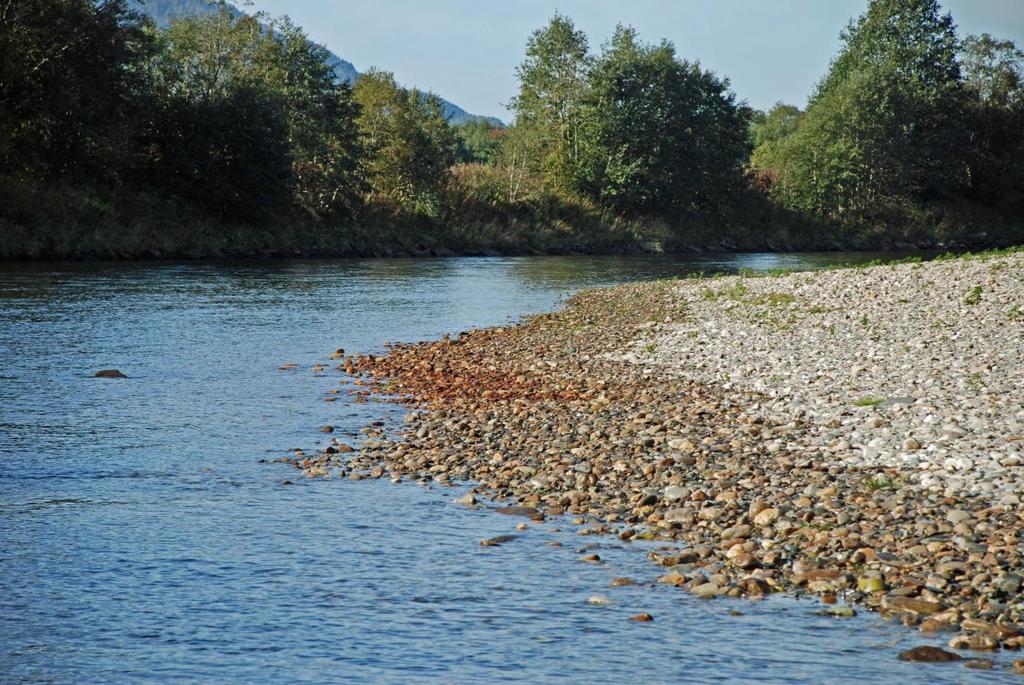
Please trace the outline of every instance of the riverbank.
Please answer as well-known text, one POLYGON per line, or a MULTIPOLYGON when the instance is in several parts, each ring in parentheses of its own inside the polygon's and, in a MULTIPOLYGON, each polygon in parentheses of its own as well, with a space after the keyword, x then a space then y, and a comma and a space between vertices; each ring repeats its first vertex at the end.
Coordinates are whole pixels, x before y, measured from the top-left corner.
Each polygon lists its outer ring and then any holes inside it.
POLYGON ((522 325, 471 332, 437 342, 393 346, 384 357, 345 357, 339 367, 362 377, 353 391, 364 398, 383 392, 426 411, 408 414, 404 433, 393 437, 371 427, 365 444, 345 461, 334 448, 296 464, 315 476, 336 465, 348 476, 476 483, 476 494, 515 504, 535 518, 568 514, 582 533, 661 539, 669 545, 651 557, 666 570, 659 580, 700 596, 760 596, 775 592, 814 593, 839 617, 850 611, 843 604, 868 607, 930 632, 947 632, 952 648, 1013 649, 1024 646, 1022 585, 1024 520, 1018 498, 1023 480, 1020 393, 1024 295, 1024 255, 1020 251, 975 258, 753 278, 698 279, 640 284, 581 293, 561 312, 534 317, 522 325))
POLYGON ((716 213, 691 215, 674 221, 656 217, 621 217, 581 200, 570 200, 550 192, 514 202, 495 194, 480 196, 473 185, 452 183, 436 216, 418 216, 369 202, 359 207, 353 216, 341 219, 317 219, 291 211, 268 212, 255 224, 212 215, 187 202, 158 192, 65 183, 29 183, 0 176, 0 260, 182 260, 248 258, 412 257, 753 252, 910 250, 933 251, 959 250, 1018 244, 1024 235, 1019 219, 1009 220, 998 213, 964 205, 930 208, 895 228, 888 222, 885 230, 824 224, 784 211, 753 191, 738 196, 716 213))

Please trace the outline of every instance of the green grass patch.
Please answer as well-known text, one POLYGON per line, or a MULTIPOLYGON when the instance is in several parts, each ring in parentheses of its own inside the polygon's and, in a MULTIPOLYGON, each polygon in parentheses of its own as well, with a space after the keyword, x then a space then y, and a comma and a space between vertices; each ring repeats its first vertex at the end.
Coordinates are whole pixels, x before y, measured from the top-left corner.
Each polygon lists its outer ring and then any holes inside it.
POLYGON ((964 299, 964 304, 970 306, 974 306, 980 303, 982 298, 983 290, 982 286, 978 285, 971 290, 964 299))

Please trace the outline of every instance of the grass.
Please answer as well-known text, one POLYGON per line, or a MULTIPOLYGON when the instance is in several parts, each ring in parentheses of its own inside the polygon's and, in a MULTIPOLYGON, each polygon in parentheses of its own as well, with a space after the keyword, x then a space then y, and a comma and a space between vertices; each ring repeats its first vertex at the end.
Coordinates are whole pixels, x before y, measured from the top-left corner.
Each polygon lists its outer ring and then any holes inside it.
POLYGON ((860 407, 872 407, 880 405, 884 400, 879 398, 870 397, 866 397, 854 401, 853 405, 860 407))
POLYGON ((900 484, 895 480, 884 477, 877 477, 866 482, 870 491, 886 490, 897 490, 900 484))
POLYGON ((975 306, 981 302, 983 290, 982 286, 978 285, 971 290, 964 299, 964 304, 970 306, 975 306))
POLYGON ((789 293, 777 292, 773 292, 747 299, 746 302, 751 304, 766 305, 770 307, 779 307, 791 304, 796 301, 796 297, 789 293))

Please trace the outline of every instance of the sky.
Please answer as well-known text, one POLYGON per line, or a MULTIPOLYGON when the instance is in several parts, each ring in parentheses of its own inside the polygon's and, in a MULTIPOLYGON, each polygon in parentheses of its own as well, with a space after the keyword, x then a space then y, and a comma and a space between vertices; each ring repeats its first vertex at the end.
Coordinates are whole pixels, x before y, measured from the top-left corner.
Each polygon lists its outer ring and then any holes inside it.
MULTIPOLYGON (((557 11, 568 16, 588 35, 593 52, 612 35, 617 22, 633 26, 647 43, 665 38, 674 43, 679 55, 729 79, 738 98, 761 110, 779 101, 802 106, 839 48, 838 35, 851 18, 866 10, 867 0, 596 0, 253 0, 247 11, 263 10, 274 16, 287 14, 313 38, 362 71, 374 66, 393 72, 400 84, 432 91, 472 113, 512 120, 505 106, 517 90, 515 67, 522 61, 527 38, 557 11)), ((944 9, 952 14, 961 35, 986 32, 1024 44, 1024 0, 941 0, 944 9)))

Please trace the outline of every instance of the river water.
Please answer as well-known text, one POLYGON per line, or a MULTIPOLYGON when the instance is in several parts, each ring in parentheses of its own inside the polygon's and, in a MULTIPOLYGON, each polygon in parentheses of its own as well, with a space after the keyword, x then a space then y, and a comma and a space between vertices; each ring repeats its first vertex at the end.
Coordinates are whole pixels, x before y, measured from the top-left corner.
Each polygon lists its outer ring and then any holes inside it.
POLYGON ((339 387, 336 373, 316 374, 310 368, 339 346, 351 352, 380 351, 384 342, 427 339, 547 310, 581 287, 710 271, 825 265, 851 255, 733 255, 683 258, 564 257, 169 264, 0 265, 0 683, 237 683, 700 683, 997 682, 1001 674, 969 671, 960 666, 903 664, 895 659, 900 650, 930 641, 869 614, 846 620, 817 617, 811 600, 701 601, 666 586, 609 588, 611 578, 625 575, 650 584, 658 570, 643 557, 650 546, 600 539, 603 566, 580 564, 577 549, 595 538, 579 538, 568 521, 534 526, 514 543, 484 549, 480 539, 511 532, 516 520, 451 504, 460 490, 380 481, 304 480, 284 465, 259 463, 323 441, 316 427, 330 423, 352 440, 369 420, 399 421, 399 409, 378 403, 322 402, 326 390, 339 387), (92 378, 103 368, 118 368, 131 377, 123 381, 92 378), (641 610, 655 615, 653 624, 625 620, 641 610), (586 604, 594 593, 612 598, 610 607, 586 604), (293 372, 276 370, 285 361, 299 364, 293 372))

